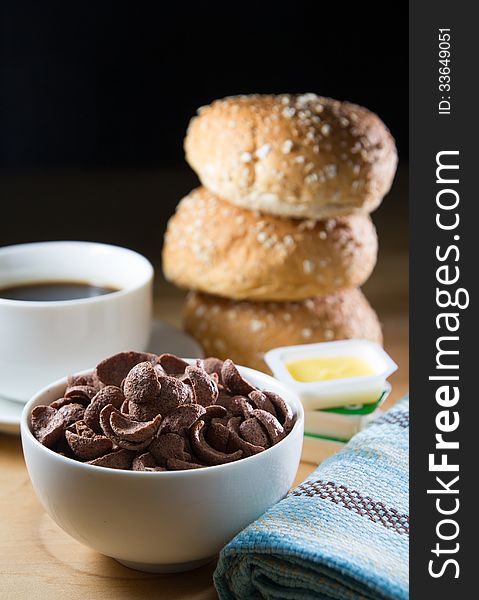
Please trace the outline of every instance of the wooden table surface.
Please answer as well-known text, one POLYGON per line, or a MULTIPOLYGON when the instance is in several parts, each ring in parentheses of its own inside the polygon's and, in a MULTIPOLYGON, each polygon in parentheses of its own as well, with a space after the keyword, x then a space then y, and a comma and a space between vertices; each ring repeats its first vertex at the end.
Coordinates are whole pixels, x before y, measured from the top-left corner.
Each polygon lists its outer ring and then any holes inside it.
MULTIPOLYGON (((153 575, 137 572, 119 565, 113 560, 95 553, 72 539, 60 530, 44 512, 33 493, 24 463, 19 438, 0 433, 0 600, 55 600, 64 599, 101 600, 105 599, 130 600, 153 598, 173 600, 177 598, 208 599, 217 597, 212 583, 213 563, 194 571, 177 575, 153 575)), ((375 272, 364 288, 367 295, 379 314, 383 324, 386 348, 399 365, 399 371, 391 377, 393 391, 388 401, 388 406, 401 397, 408 389, 407 242, 405 231, 405 208, 397 202, 385 213, 379 211, 375 217, 381 240, 380 258, 375 272)), ((156 316, 177 326, 180 321, 181 293, 158 281, 156 292, 156 316)), ((295 483, 300 482, 314 469, 314 465, 301 463, 295 483)))

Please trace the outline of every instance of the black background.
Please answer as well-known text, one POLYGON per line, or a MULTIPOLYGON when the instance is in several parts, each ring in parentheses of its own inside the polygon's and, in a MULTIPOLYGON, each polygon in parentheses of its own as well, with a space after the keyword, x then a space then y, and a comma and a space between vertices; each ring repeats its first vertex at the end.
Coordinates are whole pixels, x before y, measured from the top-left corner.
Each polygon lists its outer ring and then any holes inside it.
POLYGON ((188 121, 198 106, 225 95, 256 92, 311 91, 364 104, 381 115, 397 139, 402 157, 407 154, 407 6, 392 8, 385 3, 376 8, 370 3, 346 4, 335 8, 319 2, 211 2, 199 3, 58 1, 1 1, 0 5, 2 111, 0 118, 0 165, 5 169, 27 168, 148 166, 182 163, 182 140, 188 121))
POLYGON ((158 263, 164 228, 179 199, 199 183, 183 159, 183 138, 189 121, 198 107, 224 95, 258 92, 312 92, 364 104, 382 117, 397 140, 401 160, 407 160, 407 6, 366 3, 333 5, 315 2, 217 2, 193 3, 137 2, 0 0, 0 245, 50 239, 87 239, 119 244, 139 250, 158 263))

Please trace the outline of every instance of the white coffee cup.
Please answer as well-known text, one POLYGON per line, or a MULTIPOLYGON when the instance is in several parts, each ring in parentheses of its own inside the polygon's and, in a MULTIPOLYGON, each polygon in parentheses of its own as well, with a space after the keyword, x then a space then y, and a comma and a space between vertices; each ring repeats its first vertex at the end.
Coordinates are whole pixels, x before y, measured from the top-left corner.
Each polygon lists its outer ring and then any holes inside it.
POLYGON ((138 253, 120 247, 89 242, 61 241, 24 244, 0 248, 0 396, 6 398, 25 402, 42 387, 58 378, 87 368, 109 355, 124 350, 145 350, 151 331, 153 268, 149 261, 138 253), (75 281, 119 290, 108 294, 74 300, 54 301, 33 301, 1 299, 1 289, 16 285, 47 281, 75 281))

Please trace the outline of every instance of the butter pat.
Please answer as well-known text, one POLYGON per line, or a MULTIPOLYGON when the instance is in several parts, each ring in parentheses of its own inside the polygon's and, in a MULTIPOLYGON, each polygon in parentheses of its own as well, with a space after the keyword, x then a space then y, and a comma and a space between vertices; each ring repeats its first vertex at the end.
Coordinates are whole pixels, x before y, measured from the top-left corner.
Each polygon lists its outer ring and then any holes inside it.
POLYGON ((363 359, 353 356, 336 356, 334 357, 325 357, 303 358, 286 363, 286 367, 294 379, 301 382, 306 382, 325 381, 370 375, 374 374, 374 369, 370 363, 363 359))
POLYGON ((385 388, 386 379, 397 369, 397 365, 379 345, 365 340, 345 340, 339 341, 277 348, 266 353, 265 360, 276 378, 297 392, 306 410, 326 409, 354 405, 364 405, 376 402, 385 388))

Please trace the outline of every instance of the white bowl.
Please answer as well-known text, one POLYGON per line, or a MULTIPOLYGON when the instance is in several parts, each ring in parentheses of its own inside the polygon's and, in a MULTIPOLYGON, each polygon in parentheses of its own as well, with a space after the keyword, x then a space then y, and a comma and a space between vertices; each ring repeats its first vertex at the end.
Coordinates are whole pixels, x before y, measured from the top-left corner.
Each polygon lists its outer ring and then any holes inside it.
POLYGON ((350 405, 361 405, 375 403, 384 389, 387 378, 398 369, 396 364, 380 345, 367 340, 357 339, 288 346, 276 348, 266 353, 264 359, 276 378, 295 391, 300 398, 306 410, 313 410, 343 407, 350 405), (370 375, 311 382, 302 382, 295 379, 291 374, 286 366, 288 362, 293 360, 324 357, 351 357, 363 358, 372 366, 374 373, 370 375))
POLYGON ((0 396, 8 399, 27 402, 37 390, 65 374, 86 369, 104 357, 126 349, 144 350, 148 343, 151 329, 153 268, 147 259, 133 251, 115 246, 89 242, 62 241, 14 245, 0 249, 0 287, 43 281, 81 281, 102 286, 111 286, 119 291, 95 297, 63 301, 21 301, 0 298, 0 396))
POLYGON ((302 406, 296 394, 269 376, 241 366, 240 371, 253 385, 279 393, 290 405, 296 417, 294 428, 281 442, 259 454, 232 463, 185 471, 159 472, 133 472, 88 465, 60 455, 40 444, 30 431, 30 417, 32 409, 39 404, 48 404, 62 395, 66 385, 66 378, 54 383, 39 392, 24 408, 21 421, 21 436, 26 463, 35 492, 46 511, 61 528, 81 543, 132 568, 153 572, 171 572, 191 569, 211 560, 228 541, 286 495, 294 480, 299 463, 303 439, 304 417, 302 406))

